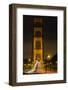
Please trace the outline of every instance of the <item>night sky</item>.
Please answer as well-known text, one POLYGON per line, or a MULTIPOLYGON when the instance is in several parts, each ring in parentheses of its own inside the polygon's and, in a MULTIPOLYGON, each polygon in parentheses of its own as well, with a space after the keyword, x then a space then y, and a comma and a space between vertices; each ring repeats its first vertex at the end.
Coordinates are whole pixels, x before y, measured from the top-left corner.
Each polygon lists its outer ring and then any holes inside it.
MULTIPOLYGON (((39 16, 42 17, 43 21, 43 36, 44 46, 43 44, 44 48, 44 59, 48 56, 46 55, 51 55, 52 58, 57 52, 57 17, 47 16, 39 16)), ((24 58, 31 58, 32 54, 32 47, 33 33, 33 18, 38 16, 35 16, 23 15, 23 54, 24 58)))

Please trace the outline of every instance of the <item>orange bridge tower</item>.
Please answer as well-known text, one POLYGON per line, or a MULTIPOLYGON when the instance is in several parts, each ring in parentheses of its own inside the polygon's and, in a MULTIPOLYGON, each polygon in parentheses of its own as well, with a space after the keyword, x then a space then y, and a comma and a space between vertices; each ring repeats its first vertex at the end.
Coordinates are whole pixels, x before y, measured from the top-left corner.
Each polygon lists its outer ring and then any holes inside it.
POLYGON ((43 21, 42 17, 37 17, 39 16, 33 18, 33 28, 34 32, 33 37, 33 57, 34 63, 37 62, 35 61, 39 59, 41 63, 42 61, 43 63, 43 21))

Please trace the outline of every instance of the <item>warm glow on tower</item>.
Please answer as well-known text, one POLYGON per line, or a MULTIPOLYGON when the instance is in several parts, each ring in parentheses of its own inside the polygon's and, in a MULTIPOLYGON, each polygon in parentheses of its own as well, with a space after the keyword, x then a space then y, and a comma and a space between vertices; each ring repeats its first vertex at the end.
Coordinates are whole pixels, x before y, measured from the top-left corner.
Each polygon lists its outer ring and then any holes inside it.
POLYGON ((43 22, 42 18, 38 17, 35 17, 34 20, 33 24, 35 25, 33 27, 34 31, 33 44, 33 58, 35 63, 37 59, 38 60, 39 59, 42 63, 43 61, 43 44, 42 31, 43 30, 42 23, 43 22))

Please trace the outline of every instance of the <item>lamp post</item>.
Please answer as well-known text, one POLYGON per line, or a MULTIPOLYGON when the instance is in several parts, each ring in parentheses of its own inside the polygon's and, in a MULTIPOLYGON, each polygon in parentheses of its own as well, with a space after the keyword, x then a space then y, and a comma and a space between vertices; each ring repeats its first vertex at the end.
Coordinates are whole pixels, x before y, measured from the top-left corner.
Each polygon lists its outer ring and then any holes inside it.
POLYGON ((47 55, 48 64, 47 65, 47 69, 50 70, 52 69, 50 69, 51 67, 49 60, 51 59, 51 56, 50 55, 47 55))

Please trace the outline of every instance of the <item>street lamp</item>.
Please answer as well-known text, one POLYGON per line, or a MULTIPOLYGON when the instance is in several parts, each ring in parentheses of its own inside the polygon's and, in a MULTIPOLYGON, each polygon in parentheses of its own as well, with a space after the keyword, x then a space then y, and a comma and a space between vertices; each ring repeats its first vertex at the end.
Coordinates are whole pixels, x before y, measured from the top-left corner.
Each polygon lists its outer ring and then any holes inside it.
POLYGON ((51 56, 49 55, 48 54, 47 59, 50 60, 51 56))
POLYGON ((48 61, 52 58, 51 57, 50 55, 47 55, 47 71, 49 71, 50 66, 50 62, 48 61))
POLYGON ((29 58, 28 60, 30 63, 31 59, 31 58, 29 58))

